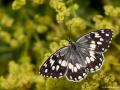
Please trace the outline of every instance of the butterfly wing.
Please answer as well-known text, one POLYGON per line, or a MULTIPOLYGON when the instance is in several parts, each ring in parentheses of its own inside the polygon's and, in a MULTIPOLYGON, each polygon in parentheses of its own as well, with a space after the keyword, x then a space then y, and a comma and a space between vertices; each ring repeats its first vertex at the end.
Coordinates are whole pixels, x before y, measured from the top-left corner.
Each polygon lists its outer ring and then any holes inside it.
POLYGON ((62 48, 57 51, 47 59, 43 65, 41 67, 39 71, 40 74, 46 77, 50 77, 57 78, 64 76, 66 72, 67 68, 67 61, 66 57, 67 59, 69 55, 68 51, 68 47, 63 47, 65 48, 62 48))
POLYGON ((97 52, 105 52, 109 47, 111 43, 112 37, 112 31, 109 29, 100 29, 102 30, 98 30, 94 32, 91 32, 83 36, 76 41, 79 45, 79 43, 85 45, 89 45, 88 49, 89 48, 91 50, 93 50, 97 52))
POLYGON ((70 48, 69 53, 70 51, 70 55, 68 59, 68 66, 66 74, 67 79, 71 81, 78 82, 87 76, 87 71, 85 66, 86 66, 84 61, 85 57, 82 56, 81 51, 78 52, 72 48, 70 48))
POLYGON ((83 67, 82 66, 79 70, 78 68, 74 66, 73 70, 72 70, 69 68, 66 75, 67 79, 74 82, 78 82, 85 78, 87 75, 86 69, 83 67), (75 72, 75 70, 76 70, 76 71, 75 72))
POLYGON ((86 65, 87 70, 91 72, 95 72, 99 70, 100 70, 101 66, 102 68, 103 63, 104 59, 103 61, 104 57, 103 54, 98 53, 94 53, 94 57, 92 54, 92 56, 88 56, 86 57, 87 67, 86 65))
POLYGON ((103 29, 105 30, 100 30, 93 32, 91 32, 83 36, 75 42, 81 47, 77 49, 80 49, 81 50, 81 54, 82 52, 84 57, 85 57, 86 67, 90 72, 94 72, 100 69, 103 63, 103 58, 104 58, 103 54, 109 47, 111 43, 112 37, 112 31, 108 29, 103 29))

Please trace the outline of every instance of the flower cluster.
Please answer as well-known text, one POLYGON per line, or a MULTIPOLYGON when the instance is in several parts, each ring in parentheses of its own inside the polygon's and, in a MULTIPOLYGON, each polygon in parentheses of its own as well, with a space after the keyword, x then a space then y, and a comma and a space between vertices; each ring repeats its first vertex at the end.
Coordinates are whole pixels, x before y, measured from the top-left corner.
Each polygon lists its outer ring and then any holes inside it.
POLYGON ((120 83, 120 54, 120 11, 119 0, 115 1, 106 0, 105 3, 103 0, 99 0, 99 10, 94 4, 96 0, 13 0, 7 0, 5 5, 4 0, 1 0, 0 3, 0 90, 55 90, 101 90, 105 89, 112 90, 112 89, 116 90, 120 89, 119 83, 120 83), (105 55, 105 58, 103 66, 98 72, 88 74, 88 77, 80 82, 76 83, 68 81, 64 77, 59 79, 45 78, 38 73, 40 67, 47 58, 57 50, 69 44, 68 37, 70 36, 71 40, 75 40, 85 33, 98 29, 102 29, 103 28, 107 28, 111 29, 114 33, 111 47, 105 55))

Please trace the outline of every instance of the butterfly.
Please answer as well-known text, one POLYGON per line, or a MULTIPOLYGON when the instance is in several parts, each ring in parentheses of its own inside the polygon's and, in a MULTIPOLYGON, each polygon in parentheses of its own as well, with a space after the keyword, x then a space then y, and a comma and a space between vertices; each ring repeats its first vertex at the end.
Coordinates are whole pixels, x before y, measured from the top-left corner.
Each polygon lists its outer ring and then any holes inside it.
POLYGON ((99 71, 102 66, 104 59, 104 53, 110 46, 112 38, 112 31, 109 29, 102 29, 92 32, 90 32, 86 34, 81 37, 76 41, 74 42, 70 42, 69 45, 59 49, 47 59, 41 67, 40 66, 39 74, 45 76, 45 77, 60 78, 64 76, 70 81, 77 82, 78 82, 85 78, 87 75, 89 73, 99 71))

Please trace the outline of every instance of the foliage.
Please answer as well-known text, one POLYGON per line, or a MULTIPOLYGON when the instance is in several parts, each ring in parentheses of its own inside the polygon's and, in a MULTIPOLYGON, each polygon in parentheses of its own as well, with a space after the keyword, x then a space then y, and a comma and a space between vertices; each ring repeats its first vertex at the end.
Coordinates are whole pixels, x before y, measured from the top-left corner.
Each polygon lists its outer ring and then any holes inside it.
POLYGON ((52 89, 61 90, 108 90, 120 90, 120 54, 120 4, 119 0, 89 0, 40 0, 1 0, 0 3, 0 90, 6 90, 4 89, 11 90, 54 90, 52 89), (45 78, 39 75, 39 68, 46 59, 54 52, 60 48, 68 44, 68 38, 70 34, 72 40, 75 40, 85 33, 102 28, 108 28, 113 30, 114 34, 111 47, 106 54, 105 52, 105 61, 103 66, 100 71, 94 73, 90 73, 87 78, 78 83, 68 81, 64 77, 59 79, 45 78))

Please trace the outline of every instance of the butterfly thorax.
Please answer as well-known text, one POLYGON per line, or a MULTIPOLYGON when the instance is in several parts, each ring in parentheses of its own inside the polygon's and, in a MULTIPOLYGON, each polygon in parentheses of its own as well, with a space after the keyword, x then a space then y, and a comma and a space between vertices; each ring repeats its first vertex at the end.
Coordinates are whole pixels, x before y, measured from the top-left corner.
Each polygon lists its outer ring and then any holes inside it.
POLYGON ((75 42, 71 42, 70 45, 70 46, 73 50, 77 50, 76 43, 75 42))

